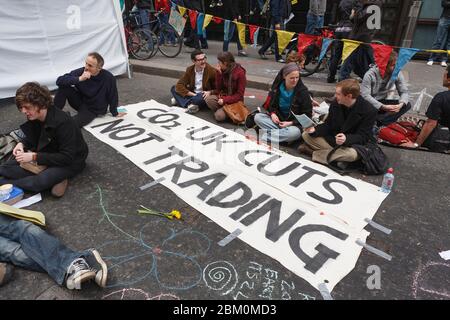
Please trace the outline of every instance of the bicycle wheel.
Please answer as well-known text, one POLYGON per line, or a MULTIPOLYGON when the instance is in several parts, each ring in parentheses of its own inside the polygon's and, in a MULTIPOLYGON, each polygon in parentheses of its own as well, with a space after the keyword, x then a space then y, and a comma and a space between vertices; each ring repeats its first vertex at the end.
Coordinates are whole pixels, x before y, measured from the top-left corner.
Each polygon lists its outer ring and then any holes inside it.
MULTIPOLYGON (((135 59, 145 60, 150 58, 155 50, 157 50, 153 37, 157 38, 151 31, 143 29, 135 29, 130 35, 128 42, 129 51, 135 59)), ((157 41, 156 44, 157 47, 157 41)))
POLYGON ((165 56, 171 58, 178 56, 181 51, 182 47, 182 37, 179 36, 177 32, 171 25, 163 24, 158 34, 159 40, 159 51, 165 56))

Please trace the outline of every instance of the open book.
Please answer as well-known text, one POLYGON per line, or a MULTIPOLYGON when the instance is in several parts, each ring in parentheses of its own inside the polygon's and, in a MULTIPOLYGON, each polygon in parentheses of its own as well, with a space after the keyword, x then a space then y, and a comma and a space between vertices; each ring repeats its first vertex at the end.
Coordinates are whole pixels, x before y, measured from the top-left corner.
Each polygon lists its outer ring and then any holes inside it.
POLYGON ((306 128, 305 129, 310 127, 315 126, 315 122, 310 118, 304 114, 298 115, 297 115, 292 112, 292 113, 294 116, 298 121, 302 127, 302 128, 306 128))
POLYGON ((45 217, 42 212, 22 209, 15 208, 11 206, 4 203, 0 202, 0 214, 4 214, 18 219, 26 220, 38 225, 45 226, 45 217))

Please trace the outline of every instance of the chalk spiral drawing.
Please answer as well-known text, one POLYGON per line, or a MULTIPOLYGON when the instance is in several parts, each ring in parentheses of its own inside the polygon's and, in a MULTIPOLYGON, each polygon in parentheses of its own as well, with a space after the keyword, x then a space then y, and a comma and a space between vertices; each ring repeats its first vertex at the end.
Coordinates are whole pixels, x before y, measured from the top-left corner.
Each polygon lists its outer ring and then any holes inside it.
POLYGON ((447 299, 450 299, 450 292, 445 290, 443 291, 439 291, 428 288, 420 284, 420 283, 427 270, 431 267, 438 266, 442 266, 448 269, 449 275, 450 273, 450 264, 438 262, 429 262, 424 266, 420 266, 418 270, 414 273, 413 277, 412 292, 414 298, 417 299, 418 290, 423 291, 434 295, 438 295, 443 297, 447 299))
POLYGON ((300 292, 296 292, 294 283, 279 279, 278 272, 269 268, 264 268, 264 266, 256 262, 250 261, 244 277, 240 277, 235 268, 229 261, 216 261, 207 265, 203 271, 203 279, 206 286, 210 289, 218 292, 223 296, 231 294, 234 300, 249 299, 264 299, 271 300, 275 299, 290 300, 298 297, 294 294, 298 294, 301 300, 315 300, 315 297, 300 292), (242 280, 239 284, 240 278, 242 280))
POLYGON ((119 298, 119 300, 129 300, 127 299, 135 300, 139 300, 139 298, 146 300, 181 300, 178 296, 171 294, 161 294, 154 296, 150 297, 150 294, 141 289, 131 288, 123 288, 123 289, 112 292, 102 297, 102 301, 109 298, 119 298))
POLYGON ((202 278, 203 269, 196 260, 198 256, 206 254, 209 250, 211 245, 210 239, 205 235, 199 232, 187 229, 177 232, 173 229, 170 229, 170 234, 159 244, 155 245, 151 245, 143 239, 145 235, 151 234, 151 230, 145 232, 146 228, 151 225, 146 224, 139 230, 139 237, 135 237, 120 228, 112 219, 113 216, 118 216, 108 212, 103 201, 103 194, 101 188, 97 185, 97 190, 103 215, 101 222, 105 220, 109 222, 114 228, 127 237, 130 240, 121 240, 109 241, 99 246, 98 249, 107 252, 109 247, 116 250, 124 250, 123 254, 118 254, 111 256, 104 255, 104 259, 111 263, 109 270, 114 270, 127 263, 146 266, 145 271, 139 276, 134 275, 129 279, 108 284, 107 288, 128 286, 150 277, 154 277, 158 284, 163 288, 173 290, 186 290, 194 287, 201 282, 202 278), (170 266, 174 265, 178 268, 171 268, 170 280, 163 280, 159 270, 159 265, 165 263, 170 266), (193 254, 183 252, 184 249, 188 251, 185 244, 188 246, 196 241, 202 245, 199 251, 193 254), (171 244, 177 251, 169 250, 166 248, 171 244), (121 244, 126 244, 125 248, 121 248, 121 244), (181 283, 177 279, 184 279, 181 283), (174 283, 168 283, 171 279, 174 283), (175 258, 176 263, 173 262, 175 258))
POLYGON ((226 261, 217 261, 207 265, 203 271, 203 279, 207 287, 212 290, 216 291, 220 291, 225 290, 224 292, 221 292, 221 295, 226 295, 233 291, 236 286, 238 282, 238 275, 234 266, 230 263, 226 261))

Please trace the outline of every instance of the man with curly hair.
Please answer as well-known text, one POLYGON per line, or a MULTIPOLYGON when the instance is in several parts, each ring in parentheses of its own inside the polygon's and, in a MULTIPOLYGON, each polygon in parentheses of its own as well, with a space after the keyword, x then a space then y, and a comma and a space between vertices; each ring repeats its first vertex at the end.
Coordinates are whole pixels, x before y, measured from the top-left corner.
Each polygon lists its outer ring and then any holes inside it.
POLYGON ((50 189, 52 194, 56 197, 60 197, 64 195, 69 179, 82 171, 85 166, 85 161, 88 155, 88 148, 80 129, 70 115, 53 106, 52 98, 49 89, 35 82, 27 82, 17 90, 15 100, 18 110, 26 116, 28 121, 20 127, 25 136, 22 142, 18 143, 13 151, 14 160, 6 161, 0 168, 0 185, 9 183, 28 191, 39 192, 50 189))

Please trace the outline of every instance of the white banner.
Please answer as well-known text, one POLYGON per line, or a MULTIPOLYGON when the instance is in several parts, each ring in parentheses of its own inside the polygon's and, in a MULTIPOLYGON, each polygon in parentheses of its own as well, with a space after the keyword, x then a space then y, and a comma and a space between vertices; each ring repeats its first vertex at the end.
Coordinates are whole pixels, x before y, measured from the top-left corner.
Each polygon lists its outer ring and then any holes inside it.
POLYGON ((365 240, 369 233, 363 229, 366 224, 365 218, 371 219, 386 196, 378 187, 353 178, 341 176, 327 168, 299 157, 292 156, 278 150, 271 150, 245 138, 242 134, 228 130, 186 113, 180 108, 171 108, 152 100, 126 106, 128 114, 125 118, 106 117, 97 119, 85 128, 97 138, 113 147, 155 179, 166 178, 161 183, 186 202, 231 233, 238 228, 243 231, 239 238, 258 250, 277 260, 290 270, 307 281, 316 288, 323 282, 330 292, 338 282, 354 268, 362 248, 354 242, 358 239, 365 240))
POLYGON ((105 58, 105 68, 115 75, 119 75, 128 71, 128 55, 124 36, 122 19, 119 2, 115 0, 60 0, 56 1, 44 0, 22 0, 18 1, 0 0, 0 99, 14 96, 17 89, 27 81, 37 81, 55 90, 57 77, 73 70, 84 66, 86 57, 89 52, 97 51, 105 58))

